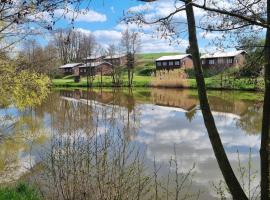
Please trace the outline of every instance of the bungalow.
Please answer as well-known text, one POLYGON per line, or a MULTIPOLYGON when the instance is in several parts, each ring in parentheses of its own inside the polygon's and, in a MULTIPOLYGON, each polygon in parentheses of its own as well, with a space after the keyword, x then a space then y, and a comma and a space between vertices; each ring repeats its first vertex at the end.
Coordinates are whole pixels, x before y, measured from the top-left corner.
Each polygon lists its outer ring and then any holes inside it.
POLYGON ((240 67, 244 65, 246 60, 245 59, 246 51, 242 50, 237 50, 239 51, 223 52, 218 52, 211 54, 206 54, 202 56, 201 55, 201 59, 202 67, 205 68, 217 67, 221 68, 236 67, 240 67))
POLYGON ((83 65, 83 63, 69 63, 64 65, 63 65, 59 67, 60 71, 65 75, 79 75, 79 67, 83 65))
POLYGON ((107 56, 104 58, 104 62, 105 61, 112 64, 113 65, 121 66, 126 64, 127 60, 127 56, 125 54, 121 54, 119 55, 107 56))
POLYGON ((158 70, 162 70, 166 69, 167 70, 171 70, 179 68, 192 68, 193 66, 192 56, 189 54, 183 54, 181 55, 163 56, 157 59, 156 58, 155 64, 156 62, 156 69, 158 70))
POLYGON ((106 75, 110 75, 112 72, 112 64, 108 62, 92 62, 85 64, 79 67, 79 74, 80 76, 93 75, 99 74, 106 75))

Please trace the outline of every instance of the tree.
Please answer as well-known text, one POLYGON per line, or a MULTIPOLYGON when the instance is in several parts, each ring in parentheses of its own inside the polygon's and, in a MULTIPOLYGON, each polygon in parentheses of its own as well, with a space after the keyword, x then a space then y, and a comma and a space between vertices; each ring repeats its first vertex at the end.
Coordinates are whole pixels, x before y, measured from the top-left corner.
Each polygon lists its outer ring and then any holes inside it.
POLYGON ((27 106, 31 106, 38 105, 46 98, 49 91, 50 80, 47 76, 27 70, 18 70, 16 61, 11 60, 7 57, 3 58, 0 58, 0 94, 1 92, 0 105, 3 106, 7 106, 13 104, 22 109, 27 106))
POLYGON ((136 61, 136 57, 135 57, 139 49, 140 45, 140 38, 139 33, 138 33, 134 31, 130 31, 127 29, 122 33, 122 37, 121 41, 122 45, 127 57, 127 61, 128 79, 128 86, 131 87, 133 83, 134 66, 135 66, 136 61))
POLYGON ((57 67, 59 66, 59 58, 57 54, 57 50, 55 46, 52 42, 50 42, 44 47, 41 46, 36 40, 32 39, 29 39, 24 42, 23 41, 22 49, 18 54, 16 57, 17 66, 17 70, 27 70, 52 76, 56 75, 57 71, 57 67))
POLYGON ((49 1, 45 0, 34 1, 30 0, 19 1, 11 0, 5 0, 1 1, 0 14, 0 19, 1 23, 0 28, 0 41, 4 42, 1 48, 2 51, 6 51, 10 49, 13 45, 31 35, 36 35, 42 32, 47 31, 51 31, 56 22, 67 14, 72 12, 74 17, 69 22, 73 23, 77 15, 75 13, 79 13, 79 6, 82 2, 82 0, 72 0, 68 1, 64 0, 49 1), (58 16, 57 14, 61 9, 63 12, 62 16, 58 16), (33 29, 28 27, 35 27, 33 29))
POLYGON ((54 37, 53 41, 55 44, 57 48, 59 56, 61 60, 61 63, 64 64, 71 62, 81 62, 83 58, 87 58, 86 57, 94 54, 94 50, 97 44, 93 35, 91 34, 85 34, 79 31, 73 30, 69 30, 59 29, 54 33, 53 37, 54 37))
MULTIPOLYGON (((116 64, 112 62, 111 65, 112 63, 112 75, 111 73, 112 80, 112 84, 115 86, 121 86, 122 82, 122 78, 123 66, 118 65, 114 65, 116 64)), ((114 44, 110 44, 107 50, 107 54, 111 59, 119 54, 118 50, 117 52, 117 48, 114 44)))
POLYGON ((241 38, 240 42, 239 40, 240 48, 244 48, 247 52, 246 58, 246 62, 245 66, 240 69, 240 76, 247 77, 254 79, 255 79, 260 76, 263 69, 264 62, 263 52, 263 48, 265 41, 260 37, 255 38, 253 37, 244 37, 246 38, 241 38))

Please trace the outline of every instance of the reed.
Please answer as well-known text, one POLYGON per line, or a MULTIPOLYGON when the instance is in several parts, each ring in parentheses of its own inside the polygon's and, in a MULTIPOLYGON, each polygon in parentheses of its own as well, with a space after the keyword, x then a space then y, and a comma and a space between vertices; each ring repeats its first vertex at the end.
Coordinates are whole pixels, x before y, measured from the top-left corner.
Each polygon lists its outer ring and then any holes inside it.
POLYGON ((173 70, 167 71, 169 70, 157 71, 154 77, 153 75, 150 82, 150 86, 155 87, 174 88, 184 88, 188 87, 187 75, 186 74, 183 70, 179 69, 175 70, 173 70))

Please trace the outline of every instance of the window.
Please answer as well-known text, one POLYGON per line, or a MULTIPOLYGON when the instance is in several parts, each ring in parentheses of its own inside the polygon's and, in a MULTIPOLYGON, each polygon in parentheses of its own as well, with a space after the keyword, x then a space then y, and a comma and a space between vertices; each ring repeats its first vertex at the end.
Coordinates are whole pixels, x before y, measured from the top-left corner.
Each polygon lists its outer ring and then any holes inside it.
POLYGON ((180 65, 180 61, 175 61, 175 65, 178 66, 180 65))
POLYGON ((156 62, 157 66, 161 66, 161 62, 157 62, 157 64, 156 62))
POLYGON ((232 64, 233 62, 233 58, 228 58, 227 61, 228 64, 232 64))
POLYGON ((209 62, 210 65, 214 65, 215 64, 215 60, 214 59, 210 59, 209 62))
POLYGON ((173 66, 174 64, 174 62, 173 61, 169 61, 169 66, 173 66))
POLYGON ((84 68, 84 72, 87 72, 86 68, 85 70, 84 68))
POLYGON ((163 66, 167 66, 167 62, 165 61, 162 62, 163 66))

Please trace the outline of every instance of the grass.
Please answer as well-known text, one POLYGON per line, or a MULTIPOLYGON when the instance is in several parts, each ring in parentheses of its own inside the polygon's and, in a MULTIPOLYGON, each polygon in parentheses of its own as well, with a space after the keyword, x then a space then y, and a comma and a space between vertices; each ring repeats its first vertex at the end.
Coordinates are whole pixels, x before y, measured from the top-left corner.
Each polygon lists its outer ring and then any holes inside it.
MULTIPOLYGON (((222 85, 221 86, 221 81, 219 76, 213 76, 215 77, 205 78, 206 89, 218 89, 237 90, 263 90, 264 86, 263 79, 258 79, 258 84, 256 85, 252 82, 250 82, 248 78, 243 78, 235 79, 231 77, 224 81, 222 85)), ((188 79, 189 84, 189 88, 197 88, 196 81, 195 79, 188 79)))
MULTIPOLYGON (((255 85, 246 78, 236 79, 230 78, 221 86, 220 82, 220 78, 217 76, 213 76, 215 77, 205 78, 206 88, 209 89, 216 89, 239 90, 263 90, 264 86, 263 79, 259 79, 257 85, 255 85)), ((176 81, 175 78, 170 80, 169 79, 158 84, 156 80, 149 76, 141 76, 135 75, 133 82, 133 87, 164 87, 177 88, 181 87, 192 88, 196 88, 196 79, 187 79, 185 82, 181 81, 176 81)), ((87 87, 87 82, 86 78, 82 78, 81 83, 74 83, 74 79, 53 79, 52 82, 54 87, 87 87)), ((113 87, 111 81, 111 77, 107 76, 103 76, 103 82, 102 87, 113 87)), ((93 82, 93 87, 100 87, 100 78, 98 75, 93 82)), ((126 74, 123 79, 123 87, 128 87, 128 80, 126 74)))
MULTIPOLYGON (((81 81, 80 83, 75 83, 73 79, 53 79, 52 82, 54 87, 87 87, 87 80, 84 76, 81 81)), ((147 76, 134 76, 133 85, 135 87, 148 87, 150 82, 151 77, 147 76)), ((105 87, 110 87, 114 86, 112 84, 111 77, 107 76, 103 76, 102 86, 105 87)), ((101 80, 100 76, 97 76, 94 81, 93 83, 93 87, 99 87, 101 83, 100 78, 101 80)), ((123 79, 123 87, 127 87, 128 85, 128 79, 126 75, 125 75, 123 79)))
POLYGON ((156 59, 162 56, 170 55, 174 55, 181 54, 183 53, 171 52, 165 52, 167 53, 161 52, 163 53, 149 53, 139 54, 139 59, 156 59))
POLYGON ((0 188, 0 200, 40 200, 41 198, 40 194, 37 191, 37 190, 24 183, 21 183, 17 185, 12 187, 4 187, 0 188))

